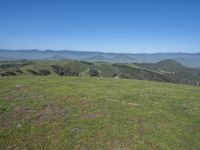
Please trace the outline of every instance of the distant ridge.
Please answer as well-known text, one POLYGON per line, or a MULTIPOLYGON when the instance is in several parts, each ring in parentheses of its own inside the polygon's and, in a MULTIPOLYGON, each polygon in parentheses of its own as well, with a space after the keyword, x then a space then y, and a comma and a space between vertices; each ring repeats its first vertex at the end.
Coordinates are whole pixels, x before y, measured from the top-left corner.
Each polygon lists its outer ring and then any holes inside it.
POLYGON ((51 59, 49 60, 58 59, 69 59, 82 60, 93 61, 91 62, 98 61, 102 61, 114 63, 155 63, 162 60, 167 59, 172 59, 182 64, 187 67, 192 68, 200 68, 200 53, 180 53, 182 52, 176 53, 153 53, 149 54, 145 53, 113 53, 85 51, 62 50, 49 50, 51 49, 43 50, 32 49, 28 50, 16 50, 0 49, 0 61, 9 60, 16 60, 25 59, 32 60, 51 59))

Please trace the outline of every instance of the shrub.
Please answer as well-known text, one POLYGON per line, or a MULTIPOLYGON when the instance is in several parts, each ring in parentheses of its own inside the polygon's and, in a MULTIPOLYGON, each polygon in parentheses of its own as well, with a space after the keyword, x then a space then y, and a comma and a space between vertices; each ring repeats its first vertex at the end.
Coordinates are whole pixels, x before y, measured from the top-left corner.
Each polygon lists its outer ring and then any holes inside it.
POLYGON ((58 75, 63 76, 78 76, 79 74, 79 73, 72 71, 71 67, 64 67, 57 65, 53 65, 50 67, 52 67, 54 72, 58 75))
POLYGON ((117 77, 118 76, 115 72, 114 74, 113 72, 112 77, 117 77))
POLYGON ((24 72, 19 69, 17 69, 16 72, 18 73, 22 73, 24 72))
POLYGON ((39 70, 39 74, 41 75, 45 75, 45 76, 50 74, 52 73, 48 70, 39 70))
POLYGON ((39 72, 37 72, 31 69, 28 69, 26 70, 34 75, 38 75, 45 76, 50 74, 51 72, 48 70, 44 70, 46 69, 42 70, 39 70, 39 72))
POLYGON ((99 72, 95 69, 89 69, 88 73, 91 77, 98 76, 99 76, 99 72))
POLYGON ((93 63, 84 61, 79 61, 82 63, 89 65, 95 65, 93 63))
POLYGON ((31 69, 28 69, 26 70, 34 75, 41 75, 39 73, 31 69))

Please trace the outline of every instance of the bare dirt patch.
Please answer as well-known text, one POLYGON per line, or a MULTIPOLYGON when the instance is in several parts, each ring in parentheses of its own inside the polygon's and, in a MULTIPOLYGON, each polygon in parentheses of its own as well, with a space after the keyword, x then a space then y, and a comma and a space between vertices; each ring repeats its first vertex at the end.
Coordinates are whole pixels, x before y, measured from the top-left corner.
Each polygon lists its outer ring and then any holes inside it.
POLYGON ((23 84, 18 84, 14 87, 19 88, 23 87, 23 84))
POLYGON ((142 119, 138 119, 136 120, 137 126, 137 133, 141 136, 142 136, 146 133, 146 129, 144 124, 145 122, 146 121, 142 119))
POLYGON ((140 105, 136 103, 132 103, 131 102, 127 103, 128 105, 137 106, 139 107, 140 105))
POLYGON ((69 111, 67 109, 55 104, 47 104, 45 105, 44 105, 41 111, 37 112, 35 119, 34 118, 33 123, 38 123, 42 121, 50 121, 55 120, 59 118, 61 118, 69 114, 69 111))
POLYGON ((120 101, 113 99, 106 99, 107 101, 118 102, 120 101))
POLYGON ((85 114, 81 116, 81 118, 86 119, 94 119, 98 117, 98 116, 99 115, 95 114, 89 113, 91 114, 85 114))
POLYGON ((16 107, 13 111, 4 113, 0 115, 0 126, 2 126, 8 128, 12 126, 12 125, 16 125, 16 123, 19 127, 19 124, 23 123, 27 120, 31 119, 32 114, 35 112, 36 112, 36 111, 27 107, 17 106, 19 107, 16 107))
POLYGON ((179 139, 179 142, 180 140, 183 145, 187 145, 191 140, 189 137, 185 136, 181 136, 179 139))
POLYGON ((42 110, 36 110, 26 107, 19 106, 14 109, 13 111, 0 114, 0 126, 6 128, 10 128, 11 126, 22 127, 24 123, 28 123, 37 124, 43 121, 50 121, 58 119, 67 115, 69 112, 68 110, 58 105, 54 104, 48 104, 43 106, 42 110))
POLYGON ((71 129, 71 133, 74 135, 76 135, 82 132, 82 129, 78 127, 71 129))

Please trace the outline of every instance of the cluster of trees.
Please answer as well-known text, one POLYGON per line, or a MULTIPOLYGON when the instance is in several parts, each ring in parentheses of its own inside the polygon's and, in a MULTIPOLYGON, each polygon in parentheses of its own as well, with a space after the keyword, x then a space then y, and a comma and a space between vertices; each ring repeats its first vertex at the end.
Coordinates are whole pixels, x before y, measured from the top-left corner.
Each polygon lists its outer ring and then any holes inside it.
POLYGON ((2 64, 0 65, 0 69, 4 69, 13 68, 18 68, 28 65, 32 64, 32 62, 21 60, 23 61, 18 62, 8 63, 2 64))
MULTIPOLYGON (((52 65, 51 68, 52 66, 53 70, 57 75, 62 76, 79 76, 79 73, 72 70, 71 67, 67 66, 52 65)), ((88 72, 88 75, 92 77, 96 77, 100 76, 100 75, 97 69, 90 68, 88 72)), ((90 65, 92 65, 91 63, 90 65)))
POLYGON ((16 73, 12 71, 4 71, 6 72, 2 72, 1 71, 0 76, 4 77, 2 76, 16 76, 16 73))
POLYGON ((99 73, 98 70, 94 69, 89 69, 88 74, 88 75, 92 77, 97 77, 101 75, 99 73))
MULTIPOLYGON (((172 81, 167 75, 163 75, 159 73, 154 72, 147 69, 141 68, 133 68, 126 65, 120 64, 113 64, 113 66, 117 66, 120 70, 121 73, 117 75, 118 76, 121 78, 133 79, 146 80, 150 80, 159 81, 168 82, 172 81)), ((113 74, 113 76, 116 76, 116 75, 117 74, 113 74)))
POLYGON ((13 70, 5 71, 5 70, 0 72, 0 76, 3 76, 1 77, 6 76, 16 76, 17 74, 21 74, 24 72, 19 69, 15 69, 13 70))
POLYGON ((38 71, 40 72, 35 71, 31 69, 28 69, 26 70, 34 75, 37 75, 46 76, 50 74, 52 73, 50 71, 45 69, 41 70, 38 71))
POLYGON ((81 61, 79 62, 87 65, 95 65, 93 63, 84 61, 81 61))
POLYGON ((72 71, 71 67, 64 67, 57 65, 52 65, 51 68, 52 66, 53 70, 57 75, 62 76, 77 76, 80 74, 77 72, 72 71))

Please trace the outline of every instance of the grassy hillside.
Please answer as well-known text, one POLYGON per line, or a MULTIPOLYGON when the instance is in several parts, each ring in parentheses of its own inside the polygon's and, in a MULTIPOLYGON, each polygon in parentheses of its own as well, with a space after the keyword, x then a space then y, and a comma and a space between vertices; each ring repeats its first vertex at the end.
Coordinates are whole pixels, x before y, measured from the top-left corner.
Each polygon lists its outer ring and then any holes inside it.
POLYGON ((139 67, 135 67, 137 66, 133 64, 132 65, 126 64, 113 64, 104 62, 100 62, 90 63, 92 62, 78 61, 70 60, 64 59, 66 60, 54 60, 26 61, 16 61, 0 62, 0 76, 21 75, 49 75, 70 76, 90 76, 89 71, 91 68, 99 72, 98 76, 105 77, 114 77, 116 76, 121 78, 142 79, 160 81, 168 81, 167 77, 166 77, 158 72, 152 71, 148 69, 139 67), (42 74, 41 72, 43 71, 47 71, 50 73, 46 74, 42 74))
POLYGON ((196 85, 200 80, 200 69, 187 68, 179 63, 173 60, 164 60, 154 64, 139 64, 115 63, 115 64, 104 62, 95 62, 91 63, 91 62, 64 59, 60 60, 34 60, 30 61, 26 60, 14 61, 0 61, 0 76, 4 77, 5 76, 22 76, 26 75, 37 76, 82 76, 86 77, 90 76, 107 77, 113 77, 129 79, 136 79, 145 80, 166 82, 187 84, 196 85))
POLYGON ((170 72, 178 72, 186 70, 187 68, 178 62, 172 59, 166 59, 161 61, 160 61, 154 64, 152 63, 151 65, 150 63, 148 64, 149 63, 143 64, 137 64, 137 65, 148 69, 157 71, 170 72))
POLYGON ((15 77, 6 77, 0 78, 0 141, 1 149, 53 149, 127 149, 199 149, 200 145, 200 99, 200 88, 190 86, 144 81, 111 78, 109 79, 104 78, 76 77, 68 77, 48 76, 44 77, 38 76, 17 76, 15 77))

